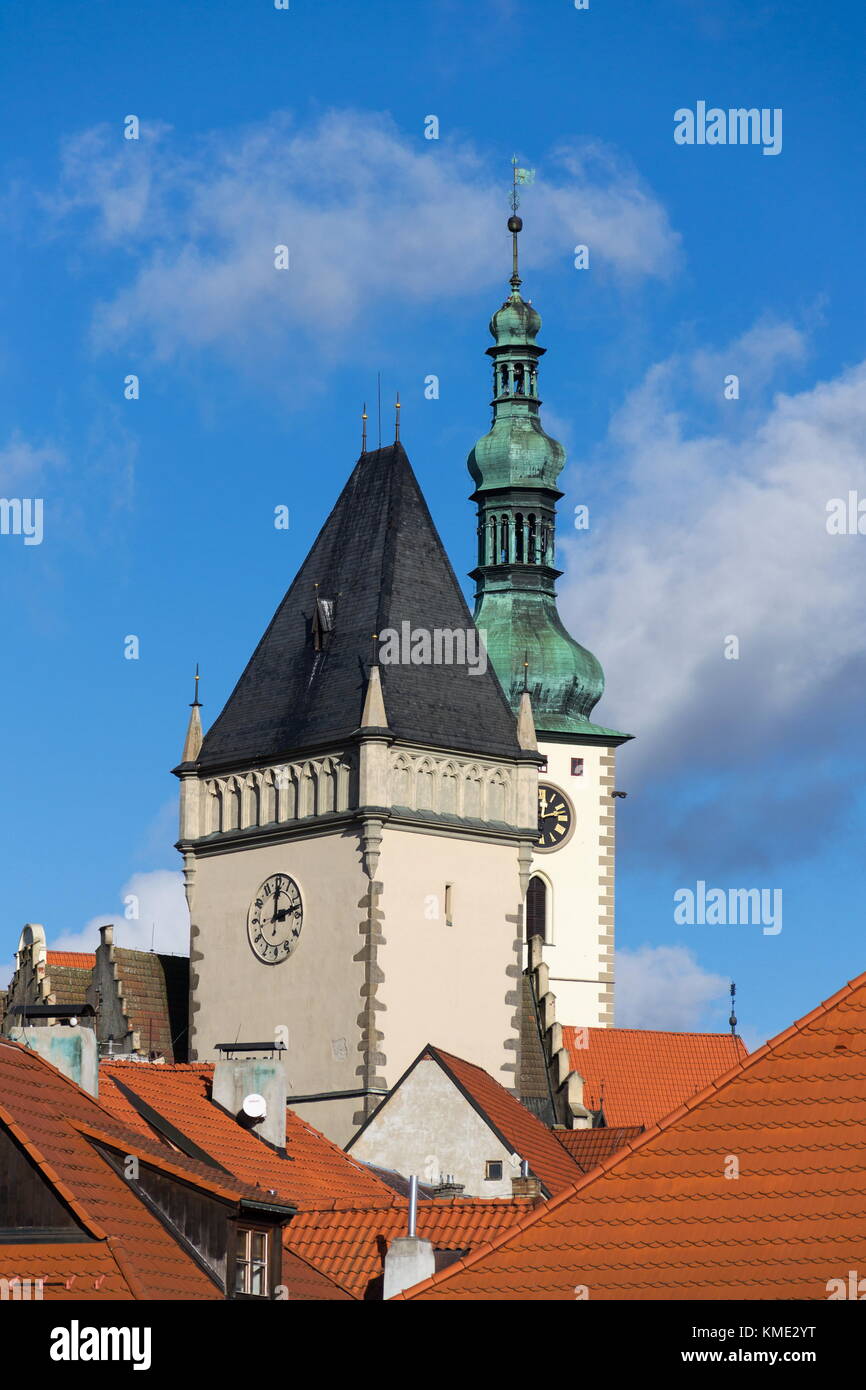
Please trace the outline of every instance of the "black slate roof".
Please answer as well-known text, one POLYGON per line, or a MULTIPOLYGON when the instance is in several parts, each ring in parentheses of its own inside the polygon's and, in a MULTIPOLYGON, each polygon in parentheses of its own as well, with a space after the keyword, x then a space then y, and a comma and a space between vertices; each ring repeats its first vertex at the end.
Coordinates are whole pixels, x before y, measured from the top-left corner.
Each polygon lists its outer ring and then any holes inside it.
MULTIPOLYGON (((241 765, 254 760, 280 759, 310 747, 343 740, 359 727, 372 648, 371 634, 409 622, 413 628, 471 630, 473 621, 404 449, 400 443, 362 454, 294 581, 265 632, 221 714, 205 736, 198 761, 200 767, 241 765), (333 630, 329 632, 328 604, 334 601, 333 630)), ((484 674, 471 674, 468 665, 382 664, 381 677, 389 728, 399 739, 481 755, 519 757, 515 719, 490 664, 484 674)))

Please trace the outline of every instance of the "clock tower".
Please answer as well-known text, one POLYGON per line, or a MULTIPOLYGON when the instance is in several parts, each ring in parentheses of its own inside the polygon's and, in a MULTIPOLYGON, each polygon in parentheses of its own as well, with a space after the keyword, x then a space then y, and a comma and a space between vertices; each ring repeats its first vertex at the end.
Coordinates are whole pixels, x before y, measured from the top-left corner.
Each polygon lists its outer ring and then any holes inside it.
POLYGON ((579 1026, 612 1025, 614 976, 615 752, 630 736, 591 721, 605 685, 600 661, 568 634, 558 613, 556 599, 556 508, 562 493, 556 484, 565 462, 564 447, 545 432, 540 418, 539 365, 545 349, 536 344, 542 318, 520 292, 517 239, 522 227, 515 200, 508 228, 512 236, 513 269, 510 294, 491 319, 493 384, 493 425, 469 454, 468 467, 476 486, 472 498, 478 507, 475 623, 485 636, 488 654, 514 712, 518 711, 523 690, 529 690, 542 764, 538 785, 539 832, 526 901, 527 938, 540 937, 560 1021, 579 1026))
POLYGON ((430 1040, 479 1064, 511 1091, 519 1086, 523 907, 537 827, 538 754, 529 713, 517 720, 479 643, 476 629, 403 447, 396 442, 362 455, 223 709, 203 737, 197 696, 177 777, 181 784, 180 841, 191 921, 190 1035, 193 1058, 210 1061, 223 1043, 284 1045, 291 1107, 343 1144, 430 1040))

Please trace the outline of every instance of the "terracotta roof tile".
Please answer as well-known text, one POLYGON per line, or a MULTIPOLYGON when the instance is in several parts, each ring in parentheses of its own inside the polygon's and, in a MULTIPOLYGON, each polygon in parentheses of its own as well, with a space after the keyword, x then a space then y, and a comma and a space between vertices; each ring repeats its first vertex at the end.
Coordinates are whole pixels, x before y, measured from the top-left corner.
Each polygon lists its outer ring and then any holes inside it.
MULTIPOLYGON (((274 1190, 284 1199, 300 1207, 320 1206, 332 1200, 356 1198, 391 1202, 391 1188, 292 1111, 287 1109, 286 1156, 281 1155, 210 1100, 213 1065, 201 1064, 154 1065, 113 1060, 100 1065, 100 1083, 103 1102, 126 1120, 134 1105, 113 1082, 118 1081, 217 1163, 243 1181, 274 1190)), ((154 1134, 148 1123, 137 1116, 139 1133, 154 1134)))
POLYGON ((583 1173, 589 1172, 626 1143, 637 1138, 643 1131, 643 1126, 635 1126, 569 1130, 559 1129, 553 1131, 554 1136, 570 1155, 583 1173))
POLYGON ((353 1299, 353 1295, 340 1286, 327 1275, 292 1251, 284 1248, 282 1266, 282 1281, 292 1301, 345 1301, 353 1299))
MULTIPOLYGON (((286 1248, 302 1256, 357 1298, 380 1298, 384 1256, 391 1241, 406 1233, 407 1203, 399 1198, 386 1207, 339 1204, 330 1209, 299 1212, 287 1227, 284 1239, 286 1248)), ((468 1251, 512 1227, 518 1218, 534 1208, 527 1200, 451 1199, 418 1203, 417 1230, 419 1237, 430 1240, 437 1251, 468 1251)))
POLYGON ((81 970, 92 971, 95 966, 95 955, 90 953, 59 951, 46 951, 47 965, 51 965, 75 968, 81 970))
POLYGON ((584 1079, 584 1103, 591 1110, 603 1109, 608 1126, 649 1125, 659 1120, 748 1055, 742 1040, 727 1034, 682 1033, 648 1030, 563 1026, 563 1038, 572 1066, 584 1079))
POLYGON ((576 1286, 586 1286, 592 1300, 826 1300, 830 1279, 847 1279, 847 1270, 862 1267, 866 1225, 866 977, 862 976, 682 1105, 659 1124, 606 1160, 576 1186, 414 1291, 410 1297, 476 1300, 574 1300, 576 1286))
MULTIPOLYGON (((139 1297, 183 1299, 220 1299, 223 1295, 217 1286, 182 1249, 125 1180, 106 1161, 93 1144, 95 1138, 123 1153, 136 1153, 148 1163, 205 1190, 218 1191, 238 1201, 242 1196, 261 1196, 247 1184, 168 1149, 166 1145, 126 1128, 106 1107, 75 1085, 44 1059, 20 1045, 4 1039, 0 1043, 0 1119, 89 1234, 106 1245, 127 1286, 139 1297)), ((57 1249, 57 1259, 71 1261, 83 1253, 80 1246, 57 1249)))
MULTIPOLYGON (((124 1301, 135 1297, 124 1277, 107 1242, 94 1241, 83 1243, 0 1245, 0 1278, 22 1281, 43 1280, 39 1293, 43 1301, 67 1300, 76 1302, 101 1300, 124 1301)), ((38 1292, 31 1281, 30 1297, 35 1298, 38 1292)))

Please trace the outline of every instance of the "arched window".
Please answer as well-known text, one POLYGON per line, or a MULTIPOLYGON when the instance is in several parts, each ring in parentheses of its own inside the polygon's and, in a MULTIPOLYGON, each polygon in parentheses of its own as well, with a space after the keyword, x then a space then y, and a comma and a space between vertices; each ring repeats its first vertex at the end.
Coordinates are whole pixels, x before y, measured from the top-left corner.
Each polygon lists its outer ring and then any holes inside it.
POLYGON ((509 559, 509 524, 507 516, 502 515, 500 522, 500 563, 507 564, 509 559))
POLYGON ((537 563, 537 543, 536 518, 534 514, 530 514, 528 519, 529 523, 528 546, 528 559, 529 563, 537 563))
POLYGON ((490 519, 489 528, 490 538, 489 559, 488 563, 495 564, 497 556, 497 523, 495 517, 490 519))
POLYGON ((518 562, 524 561, 524 518, 521 513, 517 513, 515 519, 515 557, 518 562))
POLYGON ((522 364, 517 363, 514 369, 514 393, 518 395, 524 394, 524 369, 522 364))
POLYGON ((531 941, 533 937, 538 936, 543 941, 547 940, 548 889, 544 880, 535 874, 530 880, 528 887, 526 901, 527 941, 531 941))

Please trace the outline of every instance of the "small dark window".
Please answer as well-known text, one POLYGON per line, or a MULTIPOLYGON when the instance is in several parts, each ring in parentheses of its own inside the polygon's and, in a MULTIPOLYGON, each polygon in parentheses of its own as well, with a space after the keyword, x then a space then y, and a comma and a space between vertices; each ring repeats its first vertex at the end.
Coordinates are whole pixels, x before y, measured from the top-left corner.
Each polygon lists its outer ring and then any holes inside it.
POLYGON ((501 1181, 503 1174, 503 1165, 502 1161, 487 1161, 485 1167, 485 1181, 501 1181))
POLYGON ((547 911, 547 888, 544 880, 537 876, 533 876, 530 880, 527 892, 527 940, 531 940, 534 936, 538 936, 542 941, 546 941, 547 911))
POLYGON ((584 758, 571 758, 571 776, 582 776, 584 772, 584 758))

